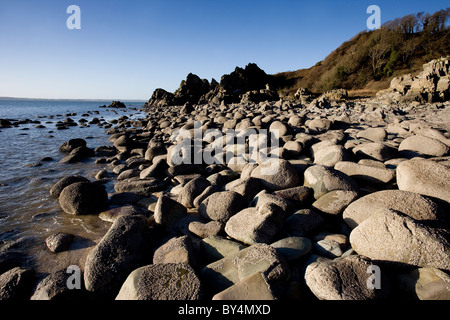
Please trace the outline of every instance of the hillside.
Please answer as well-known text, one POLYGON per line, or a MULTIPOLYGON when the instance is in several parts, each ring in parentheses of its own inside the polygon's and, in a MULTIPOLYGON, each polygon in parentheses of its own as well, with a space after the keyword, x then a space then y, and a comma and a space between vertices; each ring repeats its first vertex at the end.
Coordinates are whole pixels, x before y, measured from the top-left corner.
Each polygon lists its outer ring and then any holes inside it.
POLYGON ((387 89, 392 78, 408 73, 414 74, 420 72, 423 64, 431 60, 450 54, 450 29, 448 25, 450 14, 450 8, 430 14, 422 12, 414 15, 410 15, 387 22, 380 29, 368 32, 363 31, 350 40, 344 43, 330 54, 326 59, 307 69, 280 73, 273 75, 273 83, 280 96, 292 95, 300 88, 306 88, 315 93, 319 93, 338 88, 347 89, 351 95, 365 94, 370 95, 382 89, 387 89))

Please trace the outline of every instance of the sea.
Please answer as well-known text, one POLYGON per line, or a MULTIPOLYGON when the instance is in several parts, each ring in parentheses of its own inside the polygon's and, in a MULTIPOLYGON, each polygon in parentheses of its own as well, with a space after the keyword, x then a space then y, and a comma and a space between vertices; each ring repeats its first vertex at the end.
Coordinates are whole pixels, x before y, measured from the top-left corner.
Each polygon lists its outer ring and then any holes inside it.
MULTIPOLYGON (((94 181, 96 173, 105 166, 96 163, 94 158, 73 164, 62 164, 58 162, 66 155, 59 152, 59 147, 65 142, 74 138, 84 138, 89 148, 112 145, 108 139, 107 129, 96 124, 88 124, 95 118, 109 122, 124 115, 132 119, 142 118, 146 114, 139 109, 144 105, 144 101, 123 101, 128 108, 122 109, 114 108, 100 108, 100 106, 109 106, 112 101, 74 100, 52 100, 8 99, 0 98, 0 119, 7 119, 11 122, 30 120, 28 124, 21 124, 8 128, 0 128, 0 270, 6 259, 32 267, 39 274, 45 274, 59 270, 68 264, 78 264, 77 250, 82 253, 84 248, 98 241, 110 227, 110 223, 101 220, 96 216, 75 216, 64 213, 60 208, 58 200, 50 195, 49 191, 53 185, 63 177, 71 175, 80 175, 94 181), (75 235, 76 241, 72 247, 73 252, 53 254, 46 246, 45 241, 47 237, 59 231, 75 235), (69 126, 67 130, 57 130, 56 123, 63 122, 68 118, 79 125, 69 126), (87 120, 85 127, 80 125, 80 119, 87 120)), ((110 194, 113 190, 113 183, 105 185, 110 194)))

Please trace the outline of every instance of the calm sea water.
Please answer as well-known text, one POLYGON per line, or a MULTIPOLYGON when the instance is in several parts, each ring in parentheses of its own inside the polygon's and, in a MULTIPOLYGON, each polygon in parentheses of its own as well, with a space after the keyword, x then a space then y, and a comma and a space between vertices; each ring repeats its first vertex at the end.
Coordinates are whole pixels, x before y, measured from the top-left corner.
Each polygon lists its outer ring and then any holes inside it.
MULTIPOLYGON (((73 259, 74 254, 67 254, 66 258, 63 253, 55 255, 46 248, 44 239, 56 232, 67 232, 77 235, 77 239, 96 240, 106 232, 110 224, 102 221, 96 216, 79 217, 66 214, 61 210, 57 199, 52 198, 49 193, 50 188, 60 179, 69 175, 81 175, 93 180, 95 175, 103 166, 95 164, 95 158, 76 164, 61 164, 57 162, 65 156, 58 151, 60 145, 71 138, 84 138, 89 148, 112 144, 108 140, 107 129, 92 124, 87 127, 72 126, 67 130, 56 130, 56 123, 69 117, 77 123, 82 118, 91 121, 94 117, 108 121, 124 115, 134 118, 142 117, 143 113, 135 110, 142 106, 144 102, 126 102, 128 109, 112 109, 98 108, 102 105, 109 105, 112 101, 70 101, 48 100, 0 100, 0 119, 25 120, 39 121, 45 128, 36 128, 38 123, 22 124, 17 127, 1 129, 0 136, 0 252, 15 250, 28 256, 36 270, 43 273, 55 271, 66 264, 75 263, 77 261, 63 261, 73 259), (51 157, 54 161, 46 162, 40 161, 45 157, 51 157)), ((113 182, 106 185, 108 191, 112 192, 113 182)))

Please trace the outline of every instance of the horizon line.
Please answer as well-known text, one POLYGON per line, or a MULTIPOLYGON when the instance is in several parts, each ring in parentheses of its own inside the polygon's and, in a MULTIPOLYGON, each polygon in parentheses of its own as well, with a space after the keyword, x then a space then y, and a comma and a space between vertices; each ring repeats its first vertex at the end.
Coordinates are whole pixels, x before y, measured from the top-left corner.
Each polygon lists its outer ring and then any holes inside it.
POLYGON ((122 99, 112 98, 114 99, 108 98, 46 98, 24 97, 16 97, 4 96, 0 96, 0 100, 47 100, 78 101, 109 101, 136 102, 146 102, 149 100, 147 99, 122 99))

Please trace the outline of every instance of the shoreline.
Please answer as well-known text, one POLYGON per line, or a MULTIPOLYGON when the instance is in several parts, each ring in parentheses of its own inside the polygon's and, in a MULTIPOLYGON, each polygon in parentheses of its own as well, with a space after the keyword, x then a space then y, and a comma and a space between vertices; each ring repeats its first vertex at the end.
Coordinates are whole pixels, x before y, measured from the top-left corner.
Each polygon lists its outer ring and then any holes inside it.
MULTIPOLYGON (((83 289, 75 292, 62 285, 69 275, 62 272, 67 266, 43 279, 29 280, 27 297, 42 298, 52 290, 57 293, 50 299, 158 299, 225 299, 231 296, 244 301, 247 293, 241 289, 242 285, 258 288, 261 284, 270 289, 253 292, 253 299, 264 297, 282 300, 327 298, 344 299, 330 286, 326 294, 313 285, 324 276, 318 276, 312 267, 324 268, 328 265, 343 271, 352 267, 360 281, 343 289, 346 294, 356 294, 355 299, 393 299, 391 287, 399 290, 398 276, 409 277, 405 269, 382 264, 381 273, 392 282, 378 291, 365 288, 367 278, 366 267, 373 264, 370 254, 379 259, 370 247, 361 249, 361 240, 354 240, 354 235, 362 232, 369 237, 364 228, 374 217, 366 217, 364 223, 350 224, 355 218, 349 214, 366 215, 364 208, 346 211, 350 206, 380 192, 389 192, 380 201, 389 223, 402 219, 422 231, 419 218, 405 208, 424 203, 427 219, 436 223, 426 227, 429 232, 437 232, 435 226, 446 227, 440 215, 439 189, 436 194, 412 197, 404 208, 387 200, 398 190, 404 197, 412 192, 398 182, 398 171, 402 162, 415 163, 413 158, 422 157, 425 164, 449 174, 448 131, 444 133, 450 103, 387 105, 368 100, 341 101, 328 108, 296 104, 286 101, 220 106, 200 105, 151 108, 145 118, 131 120, 124 117, 111 121, 112 126, 106 131, 114 147, 97 148, 94 158, 101 165, 96 180, 72 182, 62 189, 72 188, 77 197, 71 200, 71 191, 59 196, 60 206, 70 214, 91 212, 112 224, 98 242, 69 241, 64 250, 55 254, 55 259, 77 264, 83 273, 83 289), (179 127, 192 133, 194 120, 201 121, 203 128, 214 128, 220 131, 258 129, 278 130, 280 146, 277 152, 283 167, 274 177, 261 175, 258 163, 237 165, 173 164, 170 159, 171 145, 180 144, 171 134, 179 127), (178 291, 164 290, 158 277, 142 288, 127 287, 131 277, 138 279, 152 270, 150 274, 169 275, 189 287, 188 295, 180 297, 178 291), (228 269, 221 271, 219 267, 231 259, 248 260, 253 255, 271 265, 273 269, 258 268, 239 276, 252 265, 244 263, 235 271, 228 269), (423 138, 441 151, 432 155, 420 154, 426 144, 414 144, 414 150, 399 148, 410 137, 423 138), (323 174, 339 181, 336 186, 322 190, 313 182, 323 174), (79 200, 92 194, 105 200, 83 212, 79 200), (108 180, 112 179, 116 193, 105 196, 95 187, 108 180), (232 283, 226 284, 220 281, 221 274, 229 274, 232 283), (172 267, 184 268, 185 275, 173 274, 172 267), (112 257, 116 271, 110 270, 112 257), (81 249, 66 251, 72 245, 81 249), (130 296, 134 289, 141 293, 130 296), (205 248, 214 248, 215 254, 205 248), (364 146, 377 148, 364 150, 364 146)), ((418 265, 447 270, 430 256, 418 265)), ((66 155, 83 151, 83 142, 79 140, 66 155)), ((406 290, 403 298, 417 293, 406 290)), ((207 145, 214 141, 202 136, 207 145)), ((409 272, 422 269, 408 266, 409 272)), ((25 272, 19 268, 15 272, 25 272)))

